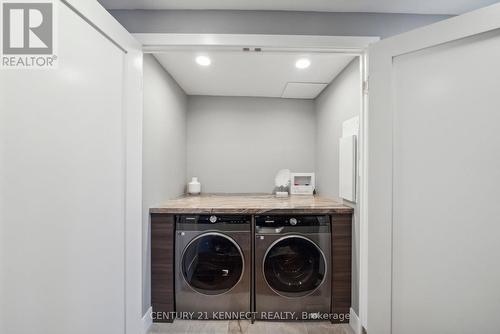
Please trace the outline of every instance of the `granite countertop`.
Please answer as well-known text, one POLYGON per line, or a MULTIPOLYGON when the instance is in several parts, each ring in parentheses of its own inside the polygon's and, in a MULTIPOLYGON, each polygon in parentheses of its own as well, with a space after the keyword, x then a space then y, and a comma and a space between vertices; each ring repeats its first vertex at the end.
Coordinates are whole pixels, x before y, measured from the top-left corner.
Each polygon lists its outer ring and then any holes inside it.
POLYGON ((208 214, 212 213, 225 214, 255 214, 288 213, 299 214, 297 213, 338 214, 348 214, 353 212, 353 208, 343 204, 338 200, 331 199, 319 196, 305 196, 301 195, 284 198, 277 198, 273 195, 269 194, 203 194, 198 196, 185 196, 175 199, 166 201, 164 204, 150 208, 150 213, 163 213, 174 214, 187 213, 208 214))

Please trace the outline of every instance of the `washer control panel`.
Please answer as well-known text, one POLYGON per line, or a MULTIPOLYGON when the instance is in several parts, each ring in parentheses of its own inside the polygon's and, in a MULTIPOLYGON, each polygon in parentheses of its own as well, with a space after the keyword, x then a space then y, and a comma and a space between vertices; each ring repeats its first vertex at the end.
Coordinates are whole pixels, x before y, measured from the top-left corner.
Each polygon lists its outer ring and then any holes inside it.
POLYGON ((319 226, 329 226, 329 217, 325 215, 307 216, 296 216, 281 215, 277 216, 255 216, 256 227, 284 227, 319 226))
POLYGON ((194 224, 199 225, 204 224, 211 225, 218 224, 216 225, 223 224, 232 224, 230 225, 239 224, 249 224, 251 220, 251 216, 226 215, 178 215, 177 218, 177 224, 194 224))

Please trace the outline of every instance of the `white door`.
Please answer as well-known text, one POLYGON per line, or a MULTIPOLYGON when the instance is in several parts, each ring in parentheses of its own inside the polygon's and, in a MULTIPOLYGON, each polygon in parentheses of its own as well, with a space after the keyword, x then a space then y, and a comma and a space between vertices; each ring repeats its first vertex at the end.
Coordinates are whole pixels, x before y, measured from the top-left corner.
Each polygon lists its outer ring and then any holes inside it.
POLYGON ((135 139, 140 144, 140 136, 133 132, 141 126, 129 109, 134 106, 134 115, 142 111, 133 104, 140 94, 140 84, 131 91, 133 73, 140 76, 140 62, 131 65, 134 41, 97 2, 55 2, 58 32, 55 36, 59 45, 57 53, 59 64, 58 69, 0 69, 0 333, 21 334, 33 332, 58 334, 69 333, 135 333, 142 315, 140 311, 140 196, 136 203, 135 228, 127 223, 135 203, 128 203, 132 193, 140 192, 140 170, 135 178, 130 176, 136 169, 127 159, 141 157, 127 141, 135 139), (136 252, 136 262, 129 255, 128 251, 136 252), (131 191, 138 183, 139 191, 131 191), (129 236, 135 234, 135 244, 129 236))
POLYGON ((500 241, 500 47, 500 3, 376 43, 369 49, 370 69, 369 95, 368 224, 368 316, 367 329, 370 334, 451 333, 495 333, 500 329, 500 241))

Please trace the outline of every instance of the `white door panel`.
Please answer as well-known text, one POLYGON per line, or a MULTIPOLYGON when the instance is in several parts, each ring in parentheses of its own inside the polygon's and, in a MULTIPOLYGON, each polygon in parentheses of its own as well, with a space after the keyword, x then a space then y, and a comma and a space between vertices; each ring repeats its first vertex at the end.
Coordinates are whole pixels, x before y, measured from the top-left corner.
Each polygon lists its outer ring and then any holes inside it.
POLYGON ((493 332, 500 327, 500 291, 497 286, 500 281, 500 242, 498 244, 500 208, 496 203, 500 197, 500 100, 498 96, 500 84, 500 32, 496 31, 393 58, 394 114, 393 284, 393 333, 452 333, 493 332))
POLYGON ((123 52, 73 11, 61 3, 57 18, 59 22, 59 70, 6 70, 1 72, 2 156, 1 192, 2 210, 2 294, 0 298, 3 322, 0 332, 12 334, 21 333, 124 333, 124 232, 124 138, 122 112, 123 52))
POLYGON ((496 315, 500 309, 500 270, 498 266, 500 247, 497 238, 500 233, 498 199, 500 195, 500 108, 500 65, 500 4, 498 4, 375 43, 370 49, 370 76, 368 138, 369 145, 368 172, 368 331, 374 334, 449 333, 496 332, 500 326, 500 318, 496 315))

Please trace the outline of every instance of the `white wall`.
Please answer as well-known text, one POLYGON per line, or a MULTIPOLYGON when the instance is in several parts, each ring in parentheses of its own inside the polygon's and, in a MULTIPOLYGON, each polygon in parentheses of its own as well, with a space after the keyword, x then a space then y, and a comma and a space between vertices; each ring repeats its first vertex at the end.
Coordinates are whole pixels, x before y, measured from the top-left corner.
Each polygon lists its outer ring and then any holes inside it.
MULTIPOLYGON (((497 29, 489 32, 428 48, 393 58, 392 78, 394 113, 393 190, 392 275, 392 323, 393 333, 411 334, 428 332, 439 333, 486 333, 499 331, 500 290, 498 284, 500 280, 499 206, 500 188, 500 103, 498 97, 500 82, 500 68, 497 63, 500 56, 500 35, 497 29)), ((491 22, 498 22, 500 6, 496 12, 497 17, 491 22)))
POLYGON ((274 177, 278 170, 285 168, 300 172, 314 171, 315 124, 314 101, 305 100, 270 98, 222 97, 190 96, 188 105, 187 177, 198 176, 202 185, 202 192, 271 192, 274 188, 274 177))
POLYGON ((150 307, 151 296, 150 291, 150 242, 149 219, 149 208, 165 201, 183 194, 185 186, 186 174, 186 113, 187 97, 183 91, 152 55, 146 54, 144 58, 144 101, 143 136, 143 267, 143 313, 150 307))
MULTIPOLYGON (((342 135, 342 123, 346 120, 360 115, 361 105, 361 81, 358 57, 343 70, 316 100, 316 183, 318 194, 327 197, 339 197, 339 139, 342 135)), ((352 293, 352 307, 359 316, 359 213, 357 204, 344 202, 355 209, 353 224, 353 258, 352 293)))
MULTIPOLYGON (((123 89, 124 53, 71 9, 60 3, 57 18, 61 33, 57 36, 59 68, 43 70, 2 70, 0 76, 0 111, 2 127, 0 138, 2 167, 0 185, 0 249, 2 254, 0 284, 0 332, 12 334, 38 333, 101 333, 120 334, 125 332, 125 244, 125 151, 123 89)), ((102 13, 94 12, 95 17, 102 13)))

